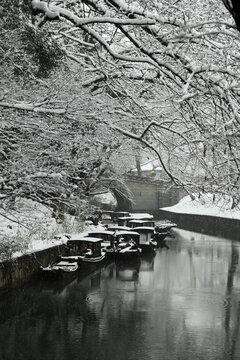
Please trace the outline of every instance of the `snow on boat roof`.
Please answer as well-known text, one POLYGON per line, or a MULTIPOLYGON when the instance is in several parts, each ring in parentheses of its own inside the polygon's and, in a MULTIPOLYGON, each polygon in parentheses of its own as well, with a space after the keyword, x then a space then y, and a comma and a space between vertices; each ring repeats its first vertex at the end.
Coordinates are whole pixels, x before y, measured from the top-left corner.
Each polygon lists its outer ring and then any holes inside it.
POLYGON ((145 219, 132 219, 134 220, 130 220, 129 223, 141 223, 150 222, 154 222, 150 220, 152 219, 143 220, 145 219))
POLYGON ((53 265, 58 266, 70 266, 71 267, 76 265, 78 263, 76 262, 71 262, 65 261, 61 261, 56 264, 53 265))
POLYGON ((125 215, 129 215, 129 212, 121 211, 117 212, 114 212, 114 215, 122 214, 124 216, 125 215))
POLYGON ((146 213, 137 213, 135 214, 133 213, 128 216, 119 217, 118 219, 123 220, 148 220, 153 219, 153 215, 146 213))
POLYGON ((133 230, 137 231, 146 230, 153 231, 156 229, 153 227, 141 226, 143 227, 134 227, 133 230))
POLYGON ((161 228, 162 229, 166 228, 177 227, 177 224, 173 223, 167 223, 163 224, 158 224, 157 223, 156 228, 161 228))
POLYGON ((133 218, 131 219, 140 219, 138 220, 147 219, 153 219, 153 215, 152 215, 148 213, 132 213, 129 215, 133 218))
POLYGON ((91 242, 96 242, 103 241, 103 239, 94 237, 90 237, 78 235, 73 235, 69 241, 76 241, 91 242))
POLYGON ((117 231, 115 234, 116 236, 121 235, 139 235, 139 233, 134 231, 117 231))

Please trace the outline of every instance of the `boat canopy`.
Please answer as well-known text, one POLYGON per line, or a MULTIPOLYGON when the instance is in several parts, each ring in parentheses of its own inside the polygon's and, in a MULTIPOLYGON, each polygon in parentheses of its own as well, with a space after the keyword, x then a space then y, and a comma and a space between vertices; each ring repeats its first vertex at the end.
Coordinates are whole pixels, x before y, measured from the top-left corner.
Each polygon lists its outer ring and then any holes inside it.
POLYGON ((72 236, 70 240, 69 241, 69 242, 74 241, 89 242, 94 243, 103 241, 103 239, 95 237, 88 237, 73 235, 75 236, 72 236))
POLYGON ((153 219, 153 215, 152 215, 148 213, 130 213, 131 218, 133 219, 137 219, 142 220, 146 219, 148 220, 153 219))
POLYGON ((123 235, 121 236, 126 235, 139 235, 139 233, 134 231, 116 231, 115 235, 118 236, 120 236, 123 235))
POLYGON ((155 222, 149 219, 149 220, 131 219, 133 220, 129 220, 129 223, 143 224, 146 223, 153 223, 155 222))
POLYGON ((127 220, 131 220, 135 219, 131 216, 122 216, 124 217, 119 217, 118 220, 123 220, 123 221, 127 220))
POLYGON ((148 231, 150 232, 154 232, 155 228, 154 227, 142 226, 140 227, 134 227, 133 230, 139 232, 144 232, 142 231, 146 232, 148 231))

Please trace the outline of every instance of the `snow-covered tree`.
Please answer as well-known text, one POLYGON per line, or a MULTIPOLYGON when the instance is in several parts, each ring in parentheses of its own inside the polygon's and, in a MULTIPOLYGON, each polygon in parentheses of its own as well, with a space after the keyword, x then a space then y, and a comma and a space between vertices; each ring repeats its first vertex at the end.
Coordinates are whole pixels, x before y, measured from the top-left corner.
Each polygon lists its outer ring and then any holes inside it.
POLYGON ((121 181, 113 168, 117 155, 124 142, 96 117, 98 102, 90 96, 88 90, 80 86, 86 78, 78 64, 70 64, 65 53, 55 39, 51 39, 47 29, 40 29, 32 23, 29 8, 17 1, 10 3, 6 1, 0 4, 1 14, 1 39, 0 43, 1 63, 1 79, 2 83, 0 104, 1 108, 0 140, 0 163, 1 175, 0 179, 1 207, 14 207, 15 199, 22 197, 28 198, 48 205, 54 210, 54 214, 60 221, 65 211, 75 214, 92 212, 90 207, 86 206, 89 198, 96 193, 108 190, 114 180, 118 180, 120 186, 121 181))
POLYGON ((239 116, 239 67, 237 63, 239 56, 239 36, 232 23, 228 13, 221 2, 198 1, 198 7, 188 0, 174 1, 158 1, 90 0, 46 2, 35 0, 31 4, 26 0, 9 2, 4 0, 1 4, 1 32, 2 89, 0 105, 2 109, 3 119, 1 126, 1 186, 10 200, 17 196, 26 196, 53 204, 71 206, 80 199, 97 192, 101 186, 108 188, 129 165, 124 159, 132 153, 133 159, 137 155, 132 149, 147 150, 157 158, 171 181, 186 188, 190 192, 197 190, 226 192, 238 199, 239 169, 238 130, 239 116))
POLYGON ((45 2, 33 0, 32 4, 39 27, 51 20, 56 20, 50 24, 53 37, 62 41, 63 48, 68 57, 81 64, 87 78, 81 85, 86 86, 99 102, 97 117, 111 128, 136 141, 156 155, 165 171, 173 182, 183 185, 189 191, 197 189, 230 193, 233 197, 238 198, 239 175, 239 152, 238 147, 239 117, 239 36, 222 2, 217 1, 213 2, 199 1, 197 5, 187 0, 176 1, 154 1, 94 0, 45 2))

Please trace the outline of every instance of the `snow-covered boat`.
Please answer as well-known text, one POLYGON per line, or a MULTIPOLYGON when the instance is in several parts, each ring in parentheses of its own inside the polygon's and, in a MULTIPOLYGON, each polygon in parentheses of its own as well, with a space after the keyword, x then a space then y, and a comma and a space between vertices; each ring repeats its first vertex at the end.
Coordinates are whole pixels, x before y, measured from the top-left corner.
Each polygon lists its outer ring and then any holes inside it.
POLYGON ((58 262, 51 265, 49 265, 46 267, 40 267, 40 276, 43 278, 61 278, 70 274, 71 274, 75 273, 78 269, 78 263, 75 261, 62 260, 58 262))
POLYGON ((155 230, 156 232, 161 233, 169 232, 173 227, 177 227, 177 224, 175 223, 170 222, 172 221, 166 220, 161 220, 163 221, 159 221, 156 223, 155 230))
POLYGON ((115 254, 115 257, 119 259, 124 259, 128 260, 133 259, 138 259, 140 256, 142 252, 142 249, 135 244, 137 243, 131 242, 133 243, 122 244, 120 243, 115 254))
POLYGON ((130 231, 117 231, 115 234, 116 243, 115 246, 116 248, 115 253, 115 257, 118 258, 134 259, 138 258, 141 254, 142 250, 139 246, 139 234, 138 232, 130 231))
POLYGON ((130 226, 130 222, 135 220, 148 221, 152 220, 153 219, 153 215, 146 213, 131 213, 127 216, 119 217, 118 220, 118 225, 123 226, 130 226))
POLYGON ((74 255, 63 257, 61 257, 62 260, 72 262, 70 261, 77 262, 79 266, 80 265, 83 263, 90 264, 98 263, 104 260, 106 255, 104 251, 102 251, 100 256, 93 256, 92 252, 91 251, 87 251, 85 254, 81 255, 74 255))
POLYGON ((129 220, 128 223, 131 228, 138 227, 153 227, 154 229, 155 223, 153 220, 150 219, 150 220, 135 219, 131 219, 133 220, 129 220))
POLYGON ((113 245, 114 240, 114 236, 115 232, 114 231, 106 230, 96 230, 98 231, 94 231, 88 232, 87 238, 88 237, 93 238, 98 238, 102 240, 101 247, 103 248, 112 247, 113 245))
POLYGON ((155 227, 149 226, 140 226, 132 229, 134 231, 138 233, 139 233, 139 246, 142 250, 142 254, 145 255, 149 255, 154 256, 156 255, 156 251, 155 250, 157 247, 157 242, 153 240, 154 228, 155 227))
POLYGON ((79 235, 75 235, 66 243, 69 248, 69 256, 60 257, 62 260, 72 262, 70 261, 77 262, 80 267, 85 264, 87 265, 100 263, 104 261, 106 254, 103 250, 101 245, 103 239, 95 237, 87 237, 79 235))
POLYGON ((121 217, 125 217, 129 216, 129 212, 124 211, 120 211, 116 212, 117 211, 113 212, 112 221, 115 223, 119 221, 117 220, 121 217))

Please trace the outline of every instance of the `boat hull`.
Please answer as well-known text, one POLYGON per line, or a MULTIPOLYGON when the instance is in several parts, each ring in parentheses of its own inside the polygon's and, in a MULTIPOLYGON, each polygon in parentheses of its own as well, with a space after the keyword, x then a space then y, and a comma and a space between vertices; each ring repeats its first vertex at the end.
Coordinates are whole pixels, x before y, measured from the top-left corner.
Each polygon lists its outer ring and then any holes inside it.
POLYGON ((122 261, 123 259, 130 260, 136 260, 140 258, 142 252, 141 249, 139 249, 135 251, 125 251, 123 252, 119 251, 115 252, 115 258, 119 260, 121 259, 122 261))
POLYGON ((148 244, 140 244, 139 246, 142 250, 142 251, 141 255, 143 256, 147 255, 145 256, 154 256, 156 255, 156 251, 154 249, 152 245, 148 244))

